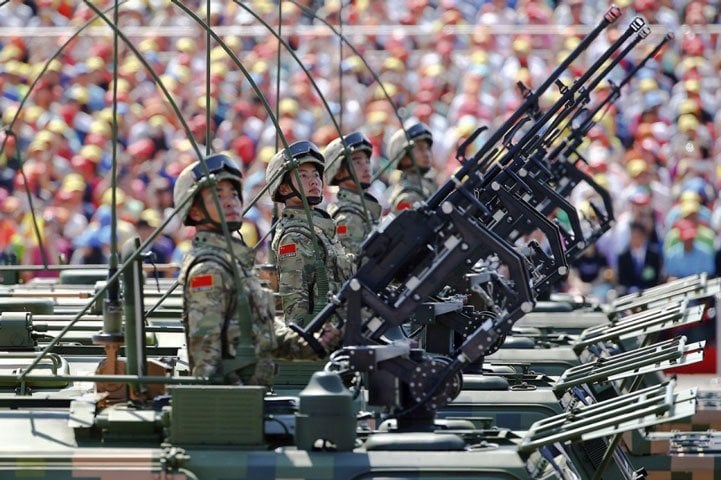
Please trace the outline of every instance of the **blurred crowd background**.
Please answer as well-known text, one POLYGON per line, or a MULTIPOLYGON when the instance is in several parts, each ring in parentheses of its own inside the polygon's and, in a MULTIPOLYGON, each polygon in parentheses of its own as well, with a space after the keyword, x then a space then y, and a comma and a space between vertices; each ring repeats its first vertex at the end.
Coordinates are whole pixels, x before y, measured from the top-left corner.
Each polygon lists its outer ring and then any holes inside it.
MULTIPOLYGON (((525 0, 283 1, 183 1, 188 9, 208 21, 252 79, 253 85, 225 49, 213 41, 207 49, 206 34, 189 14, 168 0, 127 0, 115 11, 112 0, 96 0, 91 3, 117 22, 133 49, 120 38, 116 54, 112 32, 87 3, 74 0, 0 0, 0 250, 5 258, 38 265, 105 263, 110 252, 112 205, 116 204, 118 242, 139 234, 142 241, 161 229, 152 246, 156 264, 179 262, 193 232, 172 217, 174 179, 182 169, 207 151, 231 151, 242 163, 247 214, 242 232, 248 244, 258 246, 258 262, 263 262, 274 206, 263 190, 267 160, 286 142, 309 139, 322 147, 342 133, 361 130, 373 141, 375 170, 384 167, 386 141, 409 117, 427 123, 433 132, 434 180, 441 185, 457 167, 456 146, 478 126, 497 127, 524 101, 517 82, 536 88, 599 21, 609 5, 603 2, 525 0), (354 48, 344 43, 316 15, 340 31, 354 48), (288 48, 282 47, 261 20, 281 35, 288 48), (110 179, 115 169, 117 186, 113 196, 110 179), (277 118, 281 136, 268 110, 277 118)), ((574 266, 563 289, 606 299, 692 273, 721 273, 718 233, 721 229, 721 150, 719 2, 711 0, 619 0, 623 14, 563 75, 569 86, 639 14, 652 26, 652 33, 609 77, 616 84, 670 31, 677 39, 637 74, 592 129, 581 148, 590 174, 612 193, 617 222, 574 266)), ((391 172, 385 172, 371 188, 381 200, 391 172)), ((571 199, 580 211, 588 210, 587 194, 579 190, 571 199)), ((560 96, 555 88, 541 99, 544 108, 560 96)), ((56 271, 39 271, 24 277, 57 275, 56 271)))

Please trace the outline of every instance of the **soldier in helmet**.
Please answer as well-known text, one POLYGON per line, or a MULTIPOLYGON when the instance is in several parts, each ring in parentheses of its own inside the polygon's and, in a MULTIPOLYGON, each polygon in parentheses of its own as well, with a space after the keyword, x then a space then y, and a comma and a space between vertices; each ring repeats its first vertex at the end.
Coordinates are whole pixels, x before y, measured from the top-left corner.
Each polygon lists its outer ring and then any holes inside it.
MULTIPOLYGON (((308 344, 274 317, 274 304, 272 292, 263 287, 253 268, 254 254, 237 235, 232 235, 230 246, 223 231, 223 221, 229 232, 236 232, 242 224, 242 177, 236 163, 225 154, 213 154, 204 159, 204 165, 198 161, 185 168, 178 177, 174 189, 174 201, 183 224, 195 227, 196 233, 189 251, 184 257, 179 278, 184 293, 183 320, 192 375, 209 377, 219 382, 270 386, 275 372, 274 356, 286 358, 317 358, 308 344)), ((337 339, 338 332, 328 328, 318 341, 324 346, 337 339)))
POLYGON ((327 212, 315 206, 321 203, 323 192, 323 174, 325 163, 324 157, 315 144, 308 141, 298 141, 271 157, 266 173, 269 192, 273 200, 284 205, 282 215, 276 227, 272 243, 272 249, 276 260, 279 290, 286 323, 294 323, 304 326, 328 301, 328 294, 338 291, 342 283, 351 273, 352 261, 336 238, 336 224, 327 212), (304 207, 304 198, 311 208, 308 212, 304 207))
POLYGON ((362 243, 371 231, 372 227, 378 224, 381 212, 381 206, 375 197, 365 191, 370 185, 372 178, 370 157, 372 152, 372 146, 367 137, 361 132, 353 132, 341 138, 337 138, 328 144, 324 152, 326 163, 324 178, 327 184, 339 186, 336 202, 329 205, 327 210, 336 223, 336 235, 348 253, 358 254, 362 243))
POLYGON ((388 201, 392 212, 396 214, 401 211, 412 207, 415 202, 422 201, 430 197, 436 189, 435 183, 425 175, 431 170, 432 156, 431 148, 433 141, 432 134, 428 126, 422 123, 416 123, 406 129, 400 129, 392 135, 387 151, 389 162, 400 172, 400 176, 393 179, 388 190, 388 201))

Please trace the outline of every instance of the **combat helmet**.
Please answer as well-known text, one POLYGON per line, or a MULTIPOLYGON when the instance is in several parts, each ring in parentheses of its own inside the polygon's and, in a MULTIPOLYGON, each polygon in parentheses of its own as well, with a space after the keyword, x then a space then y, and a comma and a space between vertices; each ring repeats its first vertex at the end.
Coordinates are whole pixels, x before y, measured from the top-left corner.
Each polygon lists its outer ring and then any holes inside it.
POLYGON ((391 163, 393 168, 398 168, 400 161, 410 149, 415 141, 426 140, 432 146, 433 138, 430 129, 425 123, 418 122, 405 129, 401 128, 393 134, 389 142, 387 152, 388 159, 391 163))
POLYGON ((338 172, 349 155, 357 151, 366 152, 370 158, 372 151, 372 144, 365 134, 358 132, 353 132, 341 137, 335 139, 327 145, 323 153, 326 160, 324 179, 327 185, 336 185, 340 182, 335 178, 338 172))
MULTIPOLYGON (((292 144, 286 149, 281 150, 274 155, 269 162, 266 171, 266 181, 268 185, 268 191, 273 201, 278 202, 283 202, 292 196, 300 195, 290 181, 290 172, 300 165, 307 163, 311 163, 315 164, 322 178, 325 167, 325 160, 323 155, 315 144, 309 141, 299 141, 292 144), (294 191, 292 194, 283 196, 279 191, 279 187, 284 182, 289 184, 294 191)), ((316 198, 308 197, 308 202, 313 205, 319 204, 323 198, 316 198)))
MULTIPOLYGON (((201 189, 196 190, 193 198, 183 204, 182 203, 188 193, 194 186, 207 179, 206 170, 200 161, 196 161, 185 168, 178 176, 175 183, 173 193, 174 204, 178 207, 178 216, 185 225, 191 226, 197 223, 188 216, 189 211, 195 199, 195 197, 201 189)), ((216 153, 205 157, 204 162, 210 175, 214 175, 215 180, 219 181, 224 179, 229 180, 234 183, 239 193, 242 194, 242 173, 237 164, 231 157, 223 153, 216 153)))

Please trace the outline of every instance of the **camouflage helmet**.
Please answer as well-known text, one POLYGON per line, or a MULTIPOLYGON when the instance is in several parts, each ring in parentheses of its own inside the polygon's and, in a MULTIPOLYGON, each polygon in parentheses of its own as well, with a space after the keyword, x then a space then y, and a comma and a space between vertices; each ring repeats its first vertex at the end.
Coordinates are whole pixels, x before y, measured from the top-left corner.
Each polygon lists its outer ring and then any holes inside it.
POLYGON ((346 146, 349 154, 359 151, 368 153, 369 158, 372 153, 372 144, 365 134, 358 132, 353 132, 341 138, 337 138, 328 144, 323 153, 326 160, 324 179, 327 185, 334 185, 339 182, 333 180, 343 165, 343 161, 347 158, 346 153, 346 146))
MULTIPOLYGON (((173 193, 174 204, 178 207, 178 215, 184 225, 194 225, 197 223, 189 218, 188 214, 195 198, 195 196, 184 204, 182 203, 188 193, 196 185, 207 178, 206 174, 206 170, 200 161, 196 161, 186 167, 178 176, 175 183, 173 193)), ((216 181, 226 179, 234 182, 239 193, 242 192, 242 174, 236 162, 229 156, 223 153, 216 153, 205 157, 204 162, 207 167, 207 171, 214 176, 216 181)), ((198 195, 200 188, 195 191, 194 195, 198 195)))
POLYGON ((388 145, 387 153, 388 161, 392 163, 392 168, 398 168, 400 161, 405 155, 404 153, 411 147, 411 141, 426 140, 431 146, 433 142, 432 133, 426 124, 420 122, 412 125, 404 130, 403 127, 393 134, 388 145))
POLYGON ((292 144, 286 149, 281 150, 274 155, 270 160, 266 172, 266 181, 268 184, 268 191, 273 201, 279 202, 283 202, 284 200, 279 193, 279 187, 285 181, 286 173, 302 164, 309 163, 315 164, 321 176, 323 175, 325 164, 324 156, 313 142, 307 141, 299 141, 292 144))

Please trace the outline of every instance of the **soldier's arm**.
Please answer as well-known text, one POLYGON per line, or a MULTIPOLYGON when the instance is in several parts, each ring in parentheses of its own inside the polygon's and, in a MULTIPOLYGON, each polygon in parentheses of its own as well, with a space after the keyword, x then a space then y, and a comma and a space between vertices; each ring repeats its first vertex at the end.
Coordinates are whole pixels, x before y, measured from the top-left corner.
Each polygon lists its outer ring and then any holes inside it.
POLYGON ((391 210, 396 214, 403 210, 409 209, 413 207, 414 203, 418 202, 423 200, 422 196, 417 192, 413 190, 407 189, 397 194, 393 200, 391 206, 391 210))
MULTIPOLYGON (((273 353, 273 357, 291 360, 307 359, 308 360, 318 360, 318 354, 300 336, 289 328, 282 321, 275 319, 275 333, 277 341, 277 347, 273 353)), ((327 352, 331 352, 340 347, 342 332, 329 323, 324 328, 318 340, 327 352)))
POLYGON ((360 250, 360 246, 365 238, 366 225, 363 218, 353 212, 341 210, 334 218, 336 225, 336 235, 339 240, 348 253, 358 254, 360 250))
POLYGON ((277 253, 279 292, 281 299, 286 324, 293 322, 301 324, 305 323, 305 317, 310 311, 310 290, 315 278, 313 271, 315 260, 315 253, 310 239, 301 234, 288 233, 281 238, 277 253))
POLYGON ((184 300, 188 315, 188 354, 193 364, 192 374, 196 376, 213 376, 222 375, 221 359, 222 360, 221 334, 227 307, 224 291, 225 283, 223 268, 215 262, 206 261, 193 266, 187 275, 187 282, 184 288, 184 300))

